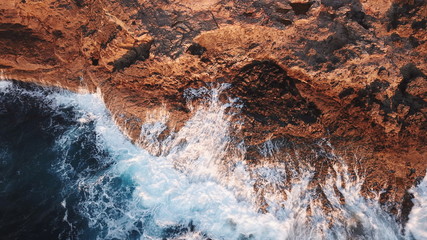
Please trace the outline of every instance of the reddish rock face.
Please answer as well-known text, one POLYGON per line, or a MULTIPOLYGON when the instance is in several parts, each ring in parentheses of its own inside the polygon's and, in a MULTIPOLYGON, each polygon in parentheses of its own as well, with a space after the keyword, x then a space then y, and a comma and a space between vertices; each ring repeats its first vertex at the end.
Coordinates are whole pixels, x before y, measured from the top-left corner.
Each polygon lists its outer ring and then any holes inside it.
MULTIPOLYGON (((427 3, 421 0, 405 1, 382 0, 310 1, 212 1, 154 1, 132 0, 105 1, 67 0, 23 1, 14 0, 0 2, 0 67, 7 76, 14 79, 64 87, 75 91, 84 90, 92 91, 100 90, 116 121, 131 139, 142 144, 143 140, 139 139, 141 123, 145 122, 147 112, 162 108, 170 113, 167 132, 179 129, 191 115, 183 94, 185 89, 206 86, 206 83, 231 83, 231 88, 223 93, 240 99, 243 105, 241 116, 243 124, 236 137, 243 139, 248 146, 246 158, 256 164, 262 161, 256 148, 268 139, 285 140, 294 143, 293 147, 309 154, 320 139, 328 138, 339 152, 353 152, 363 157, 367 176, 364 189, 388 190, 381 200, 398 203, 403 201, 406 190, 425 174, 427 166, 427 63, 427 29, 427 3)), ((316 166, 323 160, 316 156, 311 163, 316 166)), ((322 170, 318 169, 318 179, 322 179, 322 170)))

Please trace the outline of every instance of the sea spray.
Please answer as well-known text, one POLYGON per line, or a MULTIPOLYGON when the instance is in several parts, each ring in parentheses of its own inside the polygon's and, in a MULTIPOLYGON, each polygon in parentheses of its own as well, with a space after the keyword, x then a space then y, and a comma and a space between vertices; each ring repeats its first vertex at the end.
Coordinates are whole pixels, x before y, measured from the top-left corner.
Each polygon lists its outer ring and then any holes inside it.
MULTIPOLYGON (((198 103, 191 107, 192 116, 183 128, 152 145, 162 150, 155 155, 132 144, 119 130, 112 120, 99 95, 76 94, 65 91, 42 91, 38 88, 23 88, 8 82, 7 87, 1 91, 15 91, 17 101, 25 102, 28 97, 44 99, 51 109, 67 117, 68 127, 57 133, 53 149, 58 156, 49 169, 63 181, 63 189, 57 194, 62 198, 57 205, 63 209, 60 220, 65 224, 58 236, 64 239, 276 239, 401 239, 409 238, 424 239, 422 222, 425 215, 425 180, 413 190, 415 207, 411 213, 405 236, 401 234, 401 228, 393 217, 382 209, 377 199, 365 199, 360 193, 364 180, 363 170, 354 172, 355 167, 351 167, 352 161, 342 158, 330 150, 326 155, 335 162, 326 181, 320 186, 329 204, 326 209, 317 192, 310 184, 314 176, 314 169, 307 164, 294 164, 306 162, 297 155, 279 153, 280 143, 268 140, 260 150, 261 156, 271 160, 254 167, 248 165, 243 157, 245 150, 244 144, 230 136, 235 127, 232 119, 238 111, 232 112, 230 108, 239 108, 236 101, 231 99, 221 102, 219 97, 225 86, 200 89, 191 89, 186 92, 190 102, 198 103)), ((161 132, 167 119, 167 113, 154 115, 141 137, 151 134, 153 138, 161 132), (163 116, 159 124, 153 119, 157 116, 163 116)))
POLYGON ((409 216, 409 220, 406 225, 406 235, 411 238, 418 240, 427 239, 427 227, 426 229, 427 223, 427 174, 418 186, 412 188, 409 192, 415 196, 412 200, 414 204, 411 211, 409 216))

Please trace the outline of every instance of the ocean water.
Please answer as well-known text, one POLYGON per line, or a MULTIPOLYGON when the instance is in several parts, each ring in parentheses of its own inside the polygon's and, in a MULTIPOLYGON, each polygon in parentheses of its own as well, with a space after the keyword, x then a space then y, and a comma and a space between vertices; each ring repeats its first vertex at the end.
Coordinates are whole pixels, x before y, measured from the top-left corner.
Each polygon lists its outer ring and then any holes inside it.
MULTIPOLYGON (((284 160, 275 164, 267 163, 255 168, 246 163, 243 157, 246 150, 243 142, 233 138, 229 132, 239 127, 229 119, 240 112, 229 109, 239 109, 238 100, 230 99, 225 103, 219 102, 219 94, 228 85, 220 85, 209 88, 187 89, 184 93, 194 114, 183 128, 160 141, 156 137, 165 129, 169 114, 164 110, 148 113, 141 130, 141 142, 146 149, 133 145, 118 129, 101 99, 100 94, 78 94, 51 88, 44 88, 31 84, 2 80, 0 84, 0 239, 251 239, 427 239, 427 177, 416 187, 412 188, 414 207, 410 214, 406 227, 400 225, 393 216, 385 211, 375 198, 366 200, 359 194, 363 183, 363 173, 350 174, 349 167, 331 152, 337 163, 326 181, 321 187, 331 205, 329 211, 325 211, 314 190, 308 187, 315 171, 309 166, 296 168, 284 160), (255 185, 263 187, 262 195, 253 189, 255 185), (199 105, 191 106, 191 99, 199 98, 199 105), (260 212, 260 196, 267 207, 260 212)), ((259 151, 266 156, 273 156, 278 148, 270 141, 259 151)))

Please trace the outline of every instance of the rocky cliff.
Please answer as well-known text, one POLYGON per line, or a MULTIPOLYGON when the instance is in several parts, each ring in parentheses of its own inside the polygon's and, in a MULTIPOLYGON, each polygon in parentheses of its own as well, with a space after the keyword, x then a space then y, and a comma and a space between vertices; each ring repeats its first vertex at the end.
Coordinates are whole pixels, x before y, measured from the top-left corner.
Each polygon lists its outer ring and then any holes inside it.
MULTIPOLYGON (((223 95, 238 98, 243 107, 237 120, 242 124, 235 137, 243 140, 247 146, 246 159, 255 166, 263 160, 257 149, 267 140, 290 142, 282 146, 284 151, 305 153, 317 170, 318 178, 322 179, 323 165, 330 166, 333 160, 326 154, 319 154, 323 139, 328 139, 340 155, 361 155, 366 173, 365 189, 368 196, 370 190, 386 189, 380 201, 399 204, 390 210, 399 212, 402 202, 404 207, 410 205, 410 195, 405 191, 424 175, 427 165, 427 2, 423 0, 312 0, 285 0, 281 1, 261 0, 240 1, 234 0, 202 0, 198 1, 176 0, 11 0, 0 2, 0 68, 8 78, 62 87, 76 91, 100 91, 115 120, 126 134, 137 143, 146 145, 144 138, 140 138, 141 124, 163 112, 168 112, 167 127, 159 138, 180 128, 191 115, 183 90, 221 83, 231 83, 223 95), (319 149, 314 156, 311 149, 319 149)), ((157 150, 153 150, 153 154, 162 154, 157 150)))

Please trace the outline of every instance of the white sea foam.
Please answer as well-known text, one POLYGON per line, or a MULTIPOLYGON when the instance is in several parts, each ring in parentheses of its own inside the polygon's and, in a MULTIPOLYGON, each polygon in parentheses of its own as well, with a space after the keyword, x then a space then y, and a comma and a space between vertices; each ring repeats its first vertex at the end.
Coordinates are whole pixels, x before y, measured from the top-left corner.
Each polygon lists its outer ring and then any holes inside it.
POLYGON ((423 180, 418 186, 411 189, 410 192, 414 195, 414 199, 412 200, 414 204, 409 216, 409 220, 406 226, 406 232, 408 236, 411 236, 417 240, 427 239, 427 174, 423 180))
POLYGON ((12 86, 12 83, 5 74, 3 70, 0 70, 0 91, 3 92, 7 90, 8 88, 12 86))
MULTIPOLYGON (((343 160, 331 153, 337 163, 322 188, 332 210, 328 212, 324 210, 315 190, 309 187, 314 172, 310 167, 300 168, 296 171, 297 166, 289 166, 287 161, 250 168, 242 157, 245 149, 229 136, 232 127, 228 110, 235 102, 219 103, 220 88, 187 91, 194 98, 199 94, 206 98, 203 104, 193 107, 193 116, 182 129, 162 142, 155 142, 154 147, 163 148, 161 156, 153 156, 143 149, 137 147, 124 137, 111 119, 99 95, 63 93, 49 95, 54 107, 73 106, 77 109, 76 126, 57 140, 57 144, 64 157, 56 167, 57 171, 70 186, 79 189, 85 198, 78 206, 81 214, 88 219, 90 227, 99 229, 98 239, 126 239, 131 231, 139 233, 142 239, 242 239, 404 239, 399 227, 394 218, 383 210, 376 199, 368 200, 361 196, 360 191, 364 180, 362 173, 351 174, 343 160), (96 139, 100 149, 108 149, 113 162, 103 171, 89 177, 79 175, 77 182, 68 176, 75 168, 65 161, 69 146, 83 133, 83 128, 90 123, 95 123, 96 139), (178 227, 188 228, 169 235, 164 232, 178 227), (260 196, 266 204, 265 212, 260 212, 260 196), (264 187, 262 194, 254 188, 255 184, 264 187)), ((407 226, 407 232, 419 240, 425 238, 426 192, 427 179, 413 190, 415 206, 407 226)), ((168 116, 160 114, 162 120, 158 125, 155 120, 141 128, 147 128, 141 137, 155 135, 164 130, 164 124, 168 116)), ((266 157, 275 155, 278 148, 270 141, 260 152, 266 157)))
MULTIPOLYGON (((221 89, 215 89, 210 92, 203 89, 204 96, 209 95, 209 102, 195 110, 194 115, 169 143, 170 150, 165 156, 155 157, 135 150, 134 155, 118 164, 117 169, 120 173, 128 175, 137 185, 133 201, 138 202, 141 209, 147 209, 153 217, 154 225, 145 231, 146 237, 153 236, 161 229, 171 225, 193 223, 197 231, 205 233, 212 239, 238 239, 244 237, 255 239, 328 239, 332 238, 341 239, 349 237, 379 239, 399 239, 399 229, 393 218, 389 217, 376 202, 364 199, 359 193, 364 179, 351 179, 345 165, 335 169, 338 174, 338 178, 331 178, 324 189, 329 189, 328 197, 336 209, 332 216, 327 216, 313 199, 317 196, 307 187, 312 177, 310 169, 293 174, 293 185, 288 189, 280 184, 286 181, 285 166, 272 166, 259 169, 257 177, 263 178, 267 185, 274 186, 273 191, 263 195, 269 206, 267 213, 260 213, 256 204, 252 175, 238 155, 232 158, 226 156, 230 141, 229 132, 231 125, 225 110, 233 103, 221 104, 218 99, 221 89), (331 191, 335 185, 347 201, 345 205, 339 204, 337 195, 331 191), (236 167, 229 174, 225 173, 230 169, 224 169, 223 159, 231 160, 236 167), (328 217, 336 217, 336 220, 329 229, 328 217), (279 190, 286 192, 286 200, 279 194, 279 190), (307 206, 311 207, 312 217, 308 217, 307 206)), ((192 91, 195 96, 198 91, 192 91)), ((273 154, 270 147, 269 154, 273 154)))

